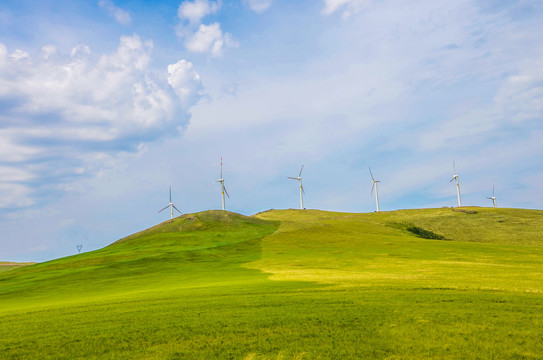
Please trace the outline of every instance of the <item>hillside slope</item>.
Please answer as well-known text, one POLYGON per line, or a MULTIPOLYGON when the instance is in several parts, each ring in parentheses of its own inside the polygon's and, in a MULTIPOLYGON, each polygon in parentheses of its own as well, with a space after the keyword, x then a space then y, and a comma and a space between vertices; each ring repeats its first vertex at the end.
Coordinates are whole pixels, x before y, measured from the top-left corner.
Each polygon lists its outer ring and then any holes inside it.
POLYGON ((376 286, 429 287, 494 289, 541 292, 541 277, 536 276, 543 267, 543 211, 533 210, 480 208, 465 208, 459 209, 444 208, 440 209, 408 210, 361 214, 287 210, 271 211, 258 214, 257 218, 282 221, 277 232, 263 241, 261 259, 248 266, 272 274, 271 279, 280 280, 299 280, 351 285, 376 286), (478 273, 477 277, 468 275, 478 273))
POLYGON ((210 286, 214 275, 218 279, 226 272, 230 274, 230 281, 242 282, 254 272, 241 268, 239 264, 248 262, 257 258, 260 252, 258 240, 274 232, 278 226, 278 222, 263 220, 228 212, 216 211, 207 211, 199 213, 184 215, 119 240, 102 249, 42 263, 0 275, 0 300, 20 299, 11 303, 17 307, 35 304, 46 305, 50 303, 82 301, 127 293, 160 290, 176 287, 187 287, 210 286), (66 292, 77 295, 72 297, 66 297, 66 292))

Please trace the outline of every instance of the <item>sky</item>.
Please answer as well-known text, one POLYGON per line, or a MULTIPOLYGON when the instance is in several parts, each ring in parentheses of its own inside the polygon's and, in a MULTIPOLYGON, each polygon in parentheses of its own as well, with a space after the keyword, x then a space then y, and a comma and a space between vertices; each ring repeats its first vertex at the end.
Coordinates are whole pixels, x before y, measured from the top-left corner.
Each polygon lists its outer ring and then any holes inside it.
POLYGON ((0 4, 0 261, 44 261, 77 253, 77 244, 85 251, 101 248, 123 237, 169 219, 169 212, 156 213, 169 203, 168 187, 172 185, 172 201, 184 213, 221 208, 219 173, 222 156, 228 210, 249 215, 268 209, 299 208, 298 182, 286 178, 297 176, 302 164, 305 208, 352 212, 375 212, 369 166, 379 183, 380 210, 456 206, 456 185, 450 182, 455 161, 464 206, 490 206, 493 185, 499 207, 543 209, 543 3, 538 0, 497 1, 489 0, 436 1, 432 0, 201 0, 173 1, 109 0, 67 1, 3 0, 0 4))

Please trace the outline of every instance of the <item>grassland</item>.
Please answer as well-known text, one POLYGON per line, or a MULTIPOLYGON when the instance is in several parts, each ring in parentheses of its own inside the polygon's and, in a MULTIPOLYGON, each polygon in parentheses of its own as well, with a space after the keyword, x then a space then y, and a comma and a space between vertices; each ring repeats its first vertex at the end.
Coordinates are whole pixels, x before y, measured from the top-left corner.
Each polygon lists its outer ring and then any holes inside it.
POLYGON ((32 265, 37 263, 31 262, 14 262, 0 261, 0 273, 2 272, 20 268, 26 266, 32 265))
POLYGON ((445 208, 360 214, 338 213, 310 210, 274 210, 248 217, 221 211, 211 211, 183 216, 120 240, 103 249, 0 273, 0 358, 17 359, 295 359, 542 359, 543 349, 543 212, 534 210, 469 208, 458 211, 445 208))

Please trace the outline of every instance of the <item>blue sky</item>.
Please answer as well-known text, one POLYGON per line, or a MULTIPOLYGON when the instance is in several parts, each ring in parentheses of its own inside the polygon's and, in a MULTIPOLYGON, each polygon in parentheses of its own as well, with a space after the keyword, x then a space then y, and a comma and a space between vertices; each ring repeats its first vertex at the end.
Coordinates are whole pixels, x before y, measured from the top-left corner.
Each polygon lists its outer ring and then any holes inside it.
POLYGON ((83 251, 93 250, 167 219, 169 214, 156 212, 168 203, 168 185, 172 186, 174 204, 185 213, 221 208, 219 185, 209 185, 218 179, 220 158, 224 158, 224 178, 230 197, 226 209, 249 215, 272 208, 298 208, 298 186, 286 176, 295 176, 304 163, 305 207, 339 211, 366 212, 375 211, 368 166, 379 181, 381 210, 456 205, 456 187, 449 182, 455 160, 464 205, 488 206, 493 184, 499 206, 542 209, 543 197, 543 23, 543 6, 540 1, 473 1, 325 0, 303 1, 260 0, 120 1, 7 1, 0 3, 0 260, 41 261, 75 253, 77 244, 83 244, 83 251))

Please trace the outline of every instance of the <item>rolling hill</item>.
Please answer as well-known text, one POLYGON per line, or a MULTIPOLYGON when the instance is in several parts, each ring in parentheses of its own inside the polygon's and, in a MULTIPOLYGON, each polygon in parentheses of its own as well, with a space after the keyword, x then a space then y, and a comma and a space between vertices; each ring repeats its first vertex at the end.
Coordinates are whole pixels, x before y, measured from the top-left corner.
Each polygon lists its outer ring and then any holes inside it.
POLYGON ((93 358, 98 359, 287 359, 292 358, 319 359, 521 358, 541 358, 543 346, 540 335, 543 331, 543 211, 533 210, 481 208, 443 208, 358 214, 307 210, 269 210, 249 217, 221 210, 187 214, 119 240, 102 249, 0 273, 0 357, 10 359, 28 358, 55 359, 93 358))

